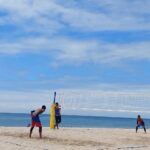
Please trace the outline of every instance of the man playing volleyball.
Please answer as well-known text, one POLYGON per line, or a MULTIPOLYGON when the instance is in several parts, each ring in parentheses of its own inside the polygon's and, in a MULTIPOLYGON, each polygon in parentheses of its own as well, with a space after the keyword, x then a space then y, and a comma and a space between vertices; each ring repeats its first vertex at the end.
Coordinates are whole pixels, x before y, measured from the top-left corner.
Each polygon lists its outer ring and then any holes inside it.
POLYGON ((42 137, 42 126, 41 122, 39 118, 39 115, 43 113, 46 109, 46 106, 44 105, 43 104, 42 108, 40 108, 34 111, 31 111, 32 123, 30 130, 29 138, 30 137, 31 139, 32 132, 35 126, 39 127, 39 135, 41 139, 42 137))
POLYGON ((137 120, 136 133, 137 133, 139 127, 142 126, 146 134, 146 132, 145 123, 144 122, 140 115, 138 115, 137 120))

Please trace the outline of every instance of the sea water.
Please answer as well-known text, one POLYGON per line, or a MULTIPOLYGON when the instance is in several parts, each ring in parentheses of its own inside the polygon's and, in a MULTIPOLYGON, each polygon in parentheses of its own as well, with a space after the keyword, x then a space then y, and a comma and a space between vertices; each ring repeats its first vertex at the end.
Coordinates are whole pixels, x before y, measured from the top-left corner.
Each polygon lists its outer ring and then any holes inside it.
MULTIPOLYGON (((111 117, 93 116, 79 116, 67 115, 63 115, 62 117, 62 121, 60 125, 62 127, 70 127, 89 128, 135 128, 136 124, 136 118, 123 118, 111 117)), ((30 114, 25 114, 7 113, 0 113, 0 126, 13 127, 27 127, 27 125, 31 123, 31 118, 30 114)), ((40 119, 44 127, 49 127, 49 122, 50 116, 46 114, 44 114, 40 116, 40 119)), ((150 126, 150 119, 144 119, 147 128, 149 128, 150 126)))

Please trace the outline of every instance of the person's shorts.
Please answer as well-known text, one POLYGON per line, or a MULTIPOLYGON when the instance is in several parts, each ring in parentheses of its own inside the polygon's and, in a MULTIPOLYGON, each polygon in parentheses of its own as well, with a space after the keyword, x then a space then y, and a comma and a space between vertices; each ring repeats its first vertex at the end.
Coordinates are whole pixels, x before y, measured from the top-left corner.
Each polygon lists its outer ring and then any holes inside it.
POLYGON ((57 124, 61 123, 61 116, 55 116, 55 119, 57 124))
POLYGON ((42 125, 40 121, 39 116, 34 116, 36 117, 32 117, 32 127, 36 126, 37 127, 42 127, 42 125))
POLYGON ((32 121, 32 127, 36 127, 34 126, 38 127, 42 127, 42 126, 41 122, 38 122, 32 121))
POLYGON ((138 129, 140 127, 145 127, 145 125, 143 124, 139 124, 137 125, 138 129))

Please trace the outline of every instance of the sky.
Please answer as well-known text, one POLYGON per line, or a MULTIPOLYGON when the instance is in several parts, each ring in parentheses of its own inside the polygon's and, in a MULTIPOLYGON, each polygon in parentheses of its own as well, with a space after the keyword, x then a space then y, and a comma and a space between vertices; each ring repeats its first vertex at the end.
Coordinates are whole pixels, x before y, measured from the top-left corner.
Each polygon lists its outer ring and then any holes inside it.
POLYGON ((57 100, 61 105, 63 114, 107 116, 130 117, 134 117, 138 114, 142 114, 145 117, 150 118, 150 41, 150 0, 69 0, 6 0, 0 0, 0 112, 8 112, 27 113, 36 108, 44 104, 47 106, 47 114, 53 99, 54 90, 57 92, 57 100))

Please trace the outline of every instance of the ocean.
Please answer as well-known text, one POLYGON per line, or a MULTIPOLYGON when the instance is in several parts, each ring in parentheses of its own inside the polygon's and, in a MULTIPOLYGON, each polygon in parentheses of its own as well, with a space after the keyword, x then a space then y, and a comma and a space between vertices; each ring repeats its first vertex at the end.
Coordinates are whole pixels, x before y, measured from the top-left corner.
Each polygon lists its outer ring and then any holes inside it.
MULTIPOLYGON (((67 115, 63 115, 62 118, 62 122, 60 125, 60 127, 68 127, 93 128, 128 128, 126 129, 132 128, 130 129, 135 128, 136 124, 136 118, 124 118, 110 117, 106 117, 88 116, 79 116, 67 115)), ((31 119, 30 114, 25 114, 7 113, 0 113, 0 126, 11 127, 27 127, 27 126, 31 121, 31 119)), ((40 116, 41 121, 44 127, 49 127, 49 115, 45 114, 44 114, 40 116)), ((150 126, 150 119, 144 119, 147 128, 149 128, 150 126)))

